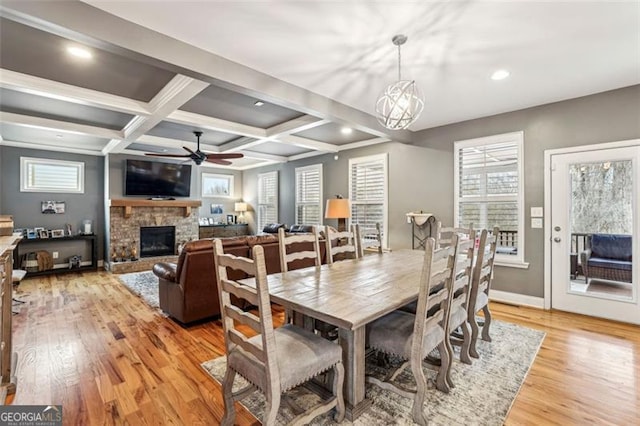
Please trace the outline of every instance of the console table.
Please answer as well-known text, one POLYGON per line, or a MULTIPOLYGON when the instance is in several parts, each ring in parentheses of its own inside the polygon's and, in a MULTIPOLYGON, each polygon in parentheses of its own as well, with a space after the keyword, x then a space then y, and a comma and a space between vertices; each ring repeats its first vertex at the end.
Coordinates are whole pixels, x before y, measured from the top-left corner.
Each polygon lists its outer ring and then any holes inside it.
POLYGON ((208 238, 218 238, 248 235, 248 224, 218 224, 216 225, 204 225, 199 227, 199 239, 208 238))
POLYGON ((91 264, 70 269, 68 268, 56 268, 48 270, 35 272, 28 272, 26 276, 31 276, 70 272, 76 272, 93 270, 97 270, 98 263, 97 256, 97 237, 94 233, 90 235, 83 235, 67 236, 55 238, 37 239, 23 239, 13 253, 14 261, 14 265, 19 266, 20 255, 32 251, 29 248, 37 243, 42 247, 45 247, 50 250, 55 250, 55 246, 63 242, 74 241, 80 241, 90 245, 91 249, 91 264))

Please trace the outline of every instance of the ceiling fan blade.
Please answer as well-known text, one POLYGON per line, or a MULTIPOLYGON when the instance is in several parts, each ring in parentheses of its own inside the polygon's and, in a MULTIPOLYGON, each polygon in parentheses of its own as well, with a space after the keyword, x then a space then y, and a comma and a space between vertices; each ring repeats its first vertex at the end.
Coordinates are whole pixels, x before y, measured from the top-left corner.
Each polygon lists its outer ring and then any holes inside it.
POLYGON ((225 165, 231 165, 232 163, 232 162, 225 160, 213 158, 207 158, 205 161, 216 164, 225 165))
POLYGON ((198 154, 189 148, 185 146, 183 146, 183 150, 184 149, 190 153, 190 154, 195 156, 198 157, 198 154))
POLYGON ((145 153, 144 155, 148 156, 161 157, 178 157, 180 158, 191 157, 191 155, 174 154, 170 154, 152 153, 145 153))
POLYGON ((242 158, 245 156, 241 153, 210 153, 206 154, 208 158, 223 159, 235 159, 242 158))

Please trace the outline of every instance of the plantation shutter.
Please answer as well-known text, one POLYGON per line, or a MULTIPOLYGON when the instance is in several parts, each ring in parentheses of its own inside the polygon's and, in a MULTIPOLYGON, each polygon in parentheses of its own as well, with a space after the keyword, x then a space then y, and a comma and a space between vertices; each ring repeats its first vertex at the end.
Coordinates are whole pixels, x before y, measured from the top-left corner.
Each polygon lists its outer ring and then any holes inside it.
POLYGON ((258 221, 257 225, 258 231, 262 231, 265 225, 272 223, 278 223, 278 171, 259 174, 258 181, 258 221))
POLYGON ((322 164, 305 167, 296 168, 296 180, 295 184, 296 198, 296 207, 295 218, 296 224, 313 225, 322 225, 322 164))
POLYGON ((386 241, 387 186, 387 162, 386 155, 352 159, 350 162, 350 169, 349 178, 350 182, 351 220, 351 224, 359 224, 362 229, 375 229, 377 223, 381 224, 382 230, 383 241, 386 241))
POLYGON ((82 193, 84 190, 84 178, 83 174, 84 168, 84 163, 58 160, 50 160, 21 157, 22 179, 21 191, 32 192, 49 192, 82 193))
POLYGON ((467 144, 457 150, 458 195, 458 226, 467 226, 472 223, 475 229, 485 228, 490 229, 498 225, 500 231, 499 246, 504 247, 499 253, 513 255, 517 255, 520 211, 520 183, 519 178, 520 144, 518 140, 509 141, 473 146, 467 144))

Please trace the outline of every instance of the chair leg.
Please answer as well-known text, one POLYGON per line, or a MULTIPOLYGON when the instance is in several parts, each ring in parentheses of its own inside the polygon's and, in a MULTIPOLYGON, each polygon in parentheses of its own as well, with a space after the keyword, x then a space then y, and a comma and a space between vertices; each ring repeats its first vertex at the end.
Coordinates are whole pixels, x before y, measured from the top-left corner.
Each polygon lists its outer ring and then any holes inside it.
POLYGON ((462 363, 469 364, 473 363, 470 357, 470 348, 471 334, 468 323, 466 321, 461 325, 463 337, 462 344, 460 350, 460 359, 462 363))
POLYGON ((345 406, 343 393, 344 375, 344 368, 342 363, 337 363, 334 367, 333 394, 336 398, 337 405, 336 406, 336 412, 334 418, 335 421, 339 423, 343 421, 345 414, 345 406))
POLYGON ((264 426, 271 426, 276 424, 276 420, 280 404, 281 396, 280 389, 276 390, 269 390, 268 392, 267 399, 263 421, 264 426))
MULTIPOLYGON (((451 373, 452 361, 454 357, 454 351, 450 340, 450 336, 446 335, 444 339, 445 346, 448 353, 449 363, 447 364, 445 372, 446 372, 445 378, 447 384, 450 389, 455 387, 455 383, 453 381, 451 377, 451 373)), ((441 369, 443 365, 444 367, 444 364, 441 360, 441 369)))
POLYGON ((438 371, 436 379, 436 388, 441 391, 445 393, 449 393, 450 389, 446 379, 447 371, 449 369, 450 359, 449 353, 446 347, 446 344, 443 340, 438 346, 438 350, 440 354, 441 361, 441 365, 438 371))
POLYGON ((482 338, 484 341, 491 342, 491 338, 489 334, 490 325, 492 320, 492 315, 489 308, 488 304, 482 308, 483 310, 485 321, 484 325, 482 329, 482 338))
POLYGON ((470 356, 476 358, 480 358, 476 348, 476 343, 478 338, 479 332, 479 326, 476 317, 475 312, 470 311, 469 318, 469 323, 471 331, 470 341, 469 348, 469 352, 470 356))
POLYGON ((221 421, 221 426, 231 426, 234 424, 235 416, 235 411, 233 395, 232 389, 234 380, 236 373, 233 369, 227 367, 222 386, 224 405, 224 413, 223 417, 221 421))
POLYGON ((416 391, 412 408, 412 415, 414 422, 420 425, 425 426, 428 424, 423 410, 427 386, 427 382, 422 367, 422 360, 417 358, 415 355, 411 361, 411 369, 416 382, 416 391))

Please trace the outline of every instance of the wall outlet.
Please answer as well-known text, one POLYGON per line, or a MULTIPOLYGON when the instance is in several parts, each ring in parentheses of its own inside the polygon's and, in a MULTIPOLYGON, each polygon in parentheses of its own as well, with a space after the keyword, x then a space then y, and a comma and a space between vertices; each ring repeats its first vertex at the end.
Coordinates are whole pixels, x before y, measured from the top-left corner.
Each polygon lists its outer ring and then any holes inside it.
POLYGON ((53 252, 52 253, 52 258, 54 259, 58 259, 59 257, 59 252, 55 251, 53 252))

